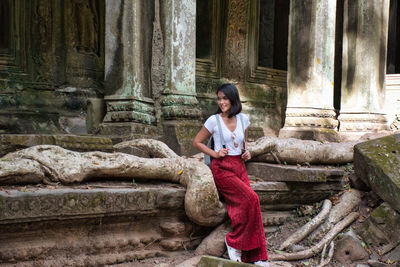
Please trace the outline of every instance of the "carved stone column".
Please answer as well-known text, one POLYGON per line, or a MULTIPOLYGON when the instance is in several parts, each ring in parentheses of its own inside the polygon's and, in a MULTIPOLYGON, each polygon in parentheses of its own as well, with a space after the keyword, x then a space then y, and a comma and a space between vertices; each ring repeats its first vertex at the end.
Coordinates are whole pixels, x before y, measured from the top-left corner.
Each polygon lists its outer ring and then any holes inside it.
POLYGON ((388 26, 389 0, 346 0, 344 7, 343 57, 342 74, 341 108, 339 117, 340 127, 339 131, 343 139, 347 140, 356 139, 361 135, 367 133, 387 129, 386 120, 383 111, 383 106, 385 99, 385 92, 384 87, 386 71, 386 58, 388 26))
POLYGON ((105 86, 106 94, 105 98, 107 111, 99 133, 109 135, 116 138, 126 139, 136 137, 146 137, 157 138, 157 132, 154 106, 154 102, 151 97, 150 72, 150 61, 146 56, 151 48, 151 32, 152 23, 146 23, 148 17, 152 17, 153 7, 146 6, 153 1, 132 1, 114 0, 112 1, 106 1, 105 54, 105 86))
POLYGON ((160 2, 163 15, 162 26, 165 32, 164 48, 165 62, 165 87, 162 93, 161 101, 163 121, 164 141, 179 154, 189 155, 187 154, 197 153, 192 146, 192 142, 194 137, 201 126, 201 113, 196 96, 195 83, 195 55, 196 34, 195 30, 196 20, 196 0, 164 0, 160 2))
POLYGON ((278 135, 281 137, 292 137, 304 139, 336 139, 338 122, 336 116, 333 105, 334 101, 334 70, 336 1, 324 0, 320 1, 308 0, 303 1, 291 1, 289 29, 288 68, 288 100, 285 124, 278 135))

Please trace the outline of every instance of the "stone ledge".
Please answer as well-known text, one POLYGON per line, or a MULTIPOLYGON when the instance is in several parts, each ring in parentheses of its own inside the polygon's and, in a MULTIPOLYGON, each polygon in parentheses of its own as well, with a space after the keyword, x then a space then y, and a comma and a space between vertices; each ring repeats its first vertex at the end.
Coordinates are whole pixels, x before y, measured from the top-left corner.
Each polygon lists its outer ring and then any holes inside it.
POLYGON ((321 182, 334 181, 340 179, 344 174, 344 170, 339 168, 311 167, 306 167, 290 165, 281 165, 268 163, 254 162, 250 162, 246 164, 247 168, 248 174, 255 176, 265 181, 288 182, 321 182))
POLYGON ((37 188, 29 192, 25 188, 25 192, 15 189, 11 189, 4 191, 0 191, 0 224, 6 224, 31 221, 75 219, 82 218, 88 218, 108 216, 140 214, 154 214, 158 213, 160 209, 184 210, 184 199, 186 190, 183 187, 179 188, 173 188, 163 187, 161 191, 159 188, 126 188, 76 189, 69 187, 62 187, 54 189, 37 188))

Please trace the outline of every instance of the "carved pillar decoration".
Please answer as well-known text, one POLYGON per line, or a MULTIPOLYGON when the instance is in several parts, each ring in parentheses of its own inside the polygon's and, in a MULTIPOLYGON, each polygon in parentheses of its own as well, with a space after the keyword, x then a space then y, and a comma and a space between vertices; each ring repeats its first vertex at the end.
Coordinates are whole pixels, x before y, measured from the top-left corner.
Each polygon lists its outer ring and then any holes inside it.
POLYGON ((223 76, 236 82, 245 82, 245 76, 248 59, 247 42, 248 20, 249 0, 233 0, 228 3, 227 23, 226 36, 224 46, 225 48, 223 60, 223 76))
POLYGON ((334 102, 334 72, 336 1, 326 0, 319 1, 309 0, 303 1, 291 1, 290 11, 288 61, 288 99, 285 123, 279 134, 280 137, 292 137, 304 139, 322 139, 335 140, 337 136, 338 121, 336 119, 336 114, 333 106, 334 102))
POLYGON ((111 1, 106 1, 105 30, 105 88, 106 114, 102 123, 100 133, 112 136, 116 138, 127 139, 135 137, 146 137, 157 138, 157 133, 154 106, 154 102, 151 96, 151 86, 149 81, 150 69, 150 62, 146 57, 149 53, 151 46, 152 23, 154 10, 149 1, 132 1, 115 0, 111 1), (151 21, 150 26, 146 23, 150 18, 151 21))
POLYGON ((165 86, 162 96, 161 103, 164 122, 163 120, 164 141, 179 154, 187 155, 196 152, 192 146, 192 141, 195 135, 201 126, 200 122, 201 114, 196 96, 195 83, 195 69, 196 55, 195 51, 196 37, 195 25, 196 25, 196 0, 162 0, 160 3, 163 16, 162 26, 165 38, 164 42, 165 72, 165 86))
POLYGON ((65 2, 65 39, 67 48, 66 61, 66 81, 72 86, 83 88, 100 88, 104 77, 103 68, 104 64, 103 59, 103 24, 101 23, 104 1, 94 0, 71 0, 65 2))
POLYGON ((361 135, 367 133, 387 129, 386 120, 383 111, 383 106, 385 99, 385 89, 384 89, 386 69, 386 59, 388 26, 389 0, 346 0, 344 6, 343 54, 341 104, 339 119, 340 125, 339 131, 344 139, 356 139, 361 135))

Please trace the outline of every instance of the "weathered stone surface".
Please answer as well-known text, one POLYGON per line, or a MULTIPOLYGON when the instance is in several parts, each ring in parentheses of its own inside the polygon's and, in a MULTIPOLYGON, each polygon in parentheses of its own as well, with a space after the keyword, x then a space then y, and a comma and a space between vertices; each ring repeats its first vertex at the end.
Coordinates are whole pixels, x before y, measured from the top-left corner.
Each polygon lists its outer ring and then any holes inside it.
POLYGON ((28 134, 26 135, 20 134, 16 135, 10 134, 2 134, 0 137, 0 156, 7 154, 7 153, 37 145, 41 145, 45 144, 52 145, 57 145, 70 150, 82 152, 89 151, 96 151, 113 152, 113 145, 111 139, 106 137, 90 136, 66 135, 33 135, 28 134))
POLYGON ((382 257, 382 260, 385 262, 397 262, 395 263, 400 264, 400 245, 393 250, 387 254, 382 257))
POLYGON ((104 99, 98 98, 89 98, 87 102, 86 126, 87 132, 91 134, 95 134, 99 131, 99 127, 101 123, 102 122, 106 111, 106 107, 104 99))
POLYGON ((366 184, 384 200, 390 204, 395 210, 400 211, 400 134, 397 134, 357 144, 354 148, 354 166, 355 174, 361 178, 366 184))
POLYGON ((368 262, 369 266, 374 267, 385 267, 388 265, 384 263, 376 260, 368 260, 368 262))
POLYGON ((87 185, 78 185, 71 187, 55 186, 27 186, 1 187, 0 196, 0 263, 12 265, 22 262, 28 266, 34 266, 36 261, 40 261, 42 266, 99 266, 132 261, 143 258, 159 256, 168 256, 171 251, 194 249, 211 229, 194 224, 185 216, 184 205, 185 189, 180 185, 166 183, 162 185, 151 183, 133 185, 128 183, 121 182, 117 183, 109 182, 107 183, 91 183, 87 185))
POLYGON ((254 267, 254 265, 253 264, 237 262, 226 259, 213 257, 211 256, 203 256, 197 265, 197 267, 254 267))
POLYGON ((337 242, 334 257, 336 260, 343 264, 349 264, 362 260, 367 260, 369 257, 369 255, 362 245, 360 240, 356 239, 353 237, 349 235, 344 235, 344 237, 337 242))
POLYGON ((171 238, 173 239, 164 240, 160 241, 160 245, 164 250, 173 251, 183 250, 187 249, 192 248, 200 243, 200 241, 201 240, 197 239, 193 242, 190 238, 171 238))
POLYGON ((388 35, 389 7, 390 1, 346 1, 343 10, 343 30, 342 65, 340 111, 338 118, 340 125, 339 131, 343 139, 351 140, 357 139, 364 133, 384 130, 388 128, 386 124, 386 119, 382 112, 384 109, 385 85, 387 45, 381 45, 386 42, 388 35))
POLYGON ((344 187, 339 183, 335 182, 319 183, 311 183, 309 182, 305 183, 295 182, 291 183, 287 182, 258 182, 250 184, 254 191, 258 194, 261 206, 267 206, 271 205, 272 210, 274 205, 291 204, 301 205, 302 204, 312 204, 327 198, 331 196, 332 193, 341 191, 344 187))
POLYGON ((349 176, 349 180, 350 182, 351 188, 353 188, 357 189, 361 191, 370 191, 370 189, 360 177, 354 174, 352 174, 349 176))
POLYGON ((196 267, 200 260, 203 256, 202 255, 200 256, 196 256, 185 261, 177 265, 176 267, 196 267))
POLYGON ((360 227, 356 229, 356 232, 362 237, 365 242, 370 244, 375 247, 383 247, 392 244, 397 244, 398 240, 400 240, 400 228, 398 227, 400 224, 400 214, 393 209, 391 207, 388 203, 383 203, 371 213, 367 220, 362 223, 360 227))
POLYGON ((292 212, 288 211, 265 211, 263 212, 262 213, 262 218, 264 227, 266 226, 279 225, 283 224, 286 220, 288 218, 291 216, 292 216, 292 212))
POLYGON ((325 45, 325 42, 330 43, 334 43, 335 38, 336 2, 324 0, 319 2, 309 1, 294 2, 291 6, 290 25, 296 25, 291 27, 289 36, 288 59, 288 102, 286 112, 285 126, 280 130, 279 137, 297 137, 303 139, 307 139, 319 135, 326 135, 329 140, 335 138, 335 131, 338 125, 333 105, 334 95, 334 77, 335 49, 334 45, 325 45))
POLYGON ((163 127, 164 137, 163 135, 162 141, 175 151, 179 155, 186 155, 184 156, 192 155, 198 153, 198 150, 195 149, 192 144, 194 138, 199 130, 201 129, 202 125, 199 121, 189 120, 184 121, 180 120, 170 120, 164 122, 163 127))
POLYGON ((179 188, 164 188, 161 190, 154 188, 139 188, 129 187, 117 189, 109 188, 77 189, 64 187, 60 187, 56 189, 49 189, 30 187, 22 187, 18 190, 12 189, 5 191, 0 191, 0 224, 6 224, 20 222, 39 221, 53 219, 89 218, 102 217, 108 214, 132 215, 145 214, 154 214, 158 213, 160 209, 173 209, 171 210, 183 209, 184 205, 185 190, 183 187, 179 188))
POLYGON ((186 233, 185 232, 186 228, 184 223, 177 221, 165 221, 164 223, 163 221, 160 225, 161 230, 167 235, 175 236, 186 233))
POLYGON ((317 167, 305 167, 293 165, 283 165, 267 163, 254 162, 250 162, 246 164, 247 170, 249 175, 252 175, 262 179, 265 181, 270 181, 283 182, 287 181, 296 182, 325 182, 335 180, 340 180, 344 174, 344 170, 339 168, 317 167))

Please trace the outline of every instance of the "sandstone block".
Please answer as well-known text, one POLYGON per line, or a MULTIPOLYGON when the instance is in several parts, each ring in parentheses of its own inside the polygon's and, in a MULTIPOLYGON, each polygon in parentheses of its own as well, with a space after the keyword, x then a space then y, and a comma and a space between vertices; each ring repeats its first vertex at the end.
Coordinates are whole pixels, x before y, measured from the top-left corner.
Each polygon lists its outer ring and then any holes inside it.
POLYGON ((400 211, 400 134, 394 134, 396 135, 387 136, 377 139, 357 144, 354 148, 354 166, 355 174, 361 178, 366 184, 384 200, 390 204, 395 210, 400 211))

